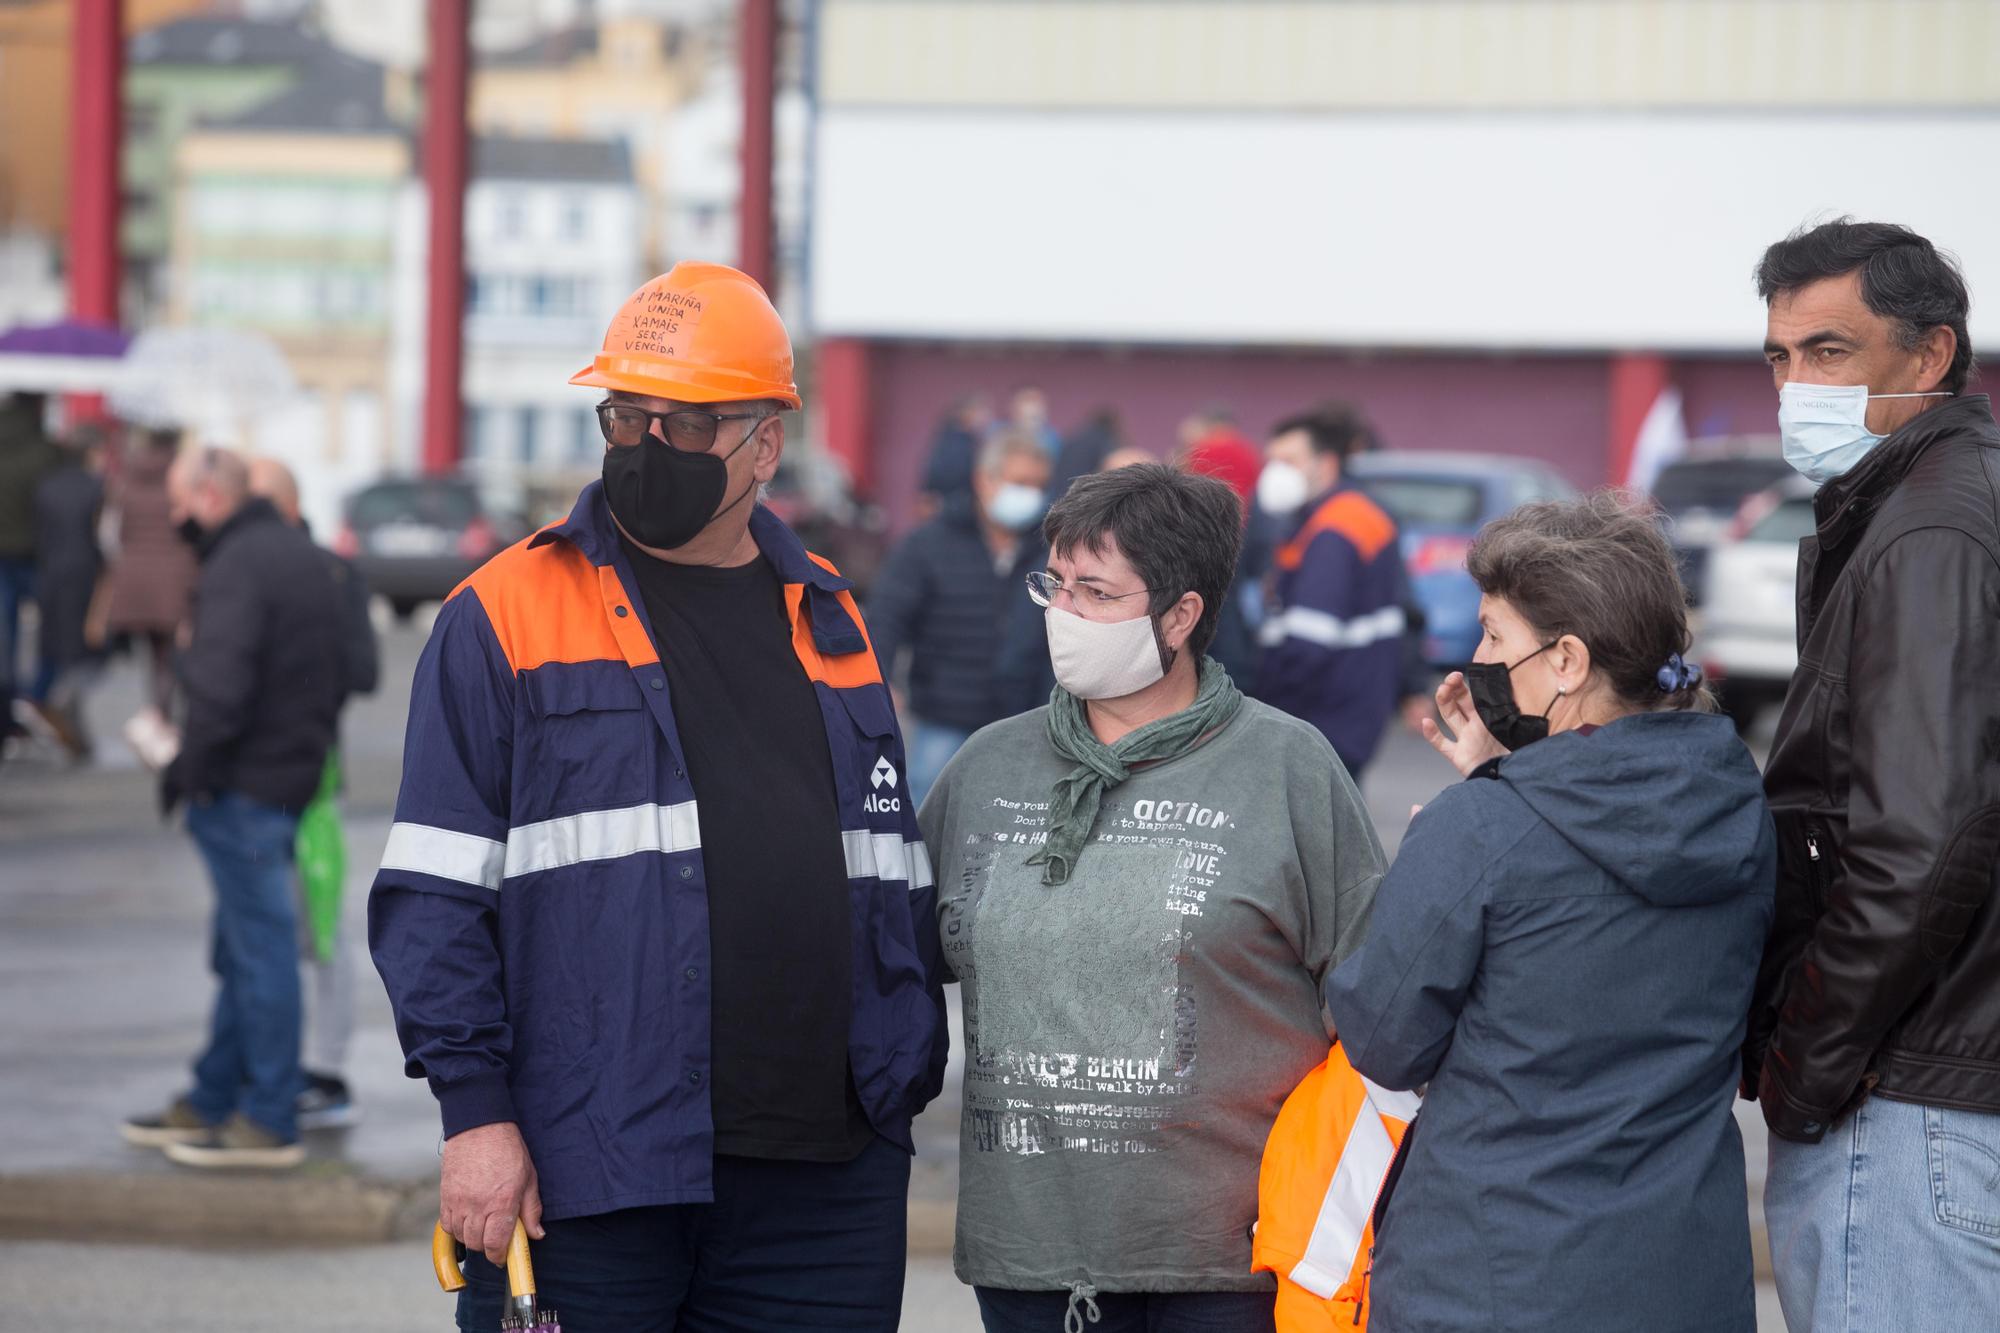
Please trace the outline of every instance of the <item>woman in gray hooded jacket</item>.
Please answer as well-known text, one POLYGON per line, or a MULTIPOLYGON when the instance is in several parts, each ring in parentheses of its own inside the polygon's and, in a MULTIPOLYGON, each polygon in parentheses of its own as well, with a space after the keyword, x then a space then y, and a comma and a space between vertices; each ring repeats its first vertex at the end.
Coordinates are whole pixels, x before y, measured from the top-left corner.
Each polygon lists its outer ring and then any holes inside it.
POLYGON ((1450 734, 1426 723, 1427 737, 1467 777, 1417 814, 1378 896, 1370 936, 1328 979, 1324 996, 1349 1059, 1364 1076, 1393 1089, 1429 1088, 1379 1224, 1370 1294, 1373 1333, 1423 1329, 1754 1330, 1754 1293, 1742 1144, 1732 1114, 1746 1013, 1773 902, 1775 844, 1756 766, 1687 663, 1686 603, 1667 545, 1650 517, 1603 496, 1523 507, 1483 529, 1469 556, 1485 633, 1473 665, 1441 686, 1437 702, 1450 734))

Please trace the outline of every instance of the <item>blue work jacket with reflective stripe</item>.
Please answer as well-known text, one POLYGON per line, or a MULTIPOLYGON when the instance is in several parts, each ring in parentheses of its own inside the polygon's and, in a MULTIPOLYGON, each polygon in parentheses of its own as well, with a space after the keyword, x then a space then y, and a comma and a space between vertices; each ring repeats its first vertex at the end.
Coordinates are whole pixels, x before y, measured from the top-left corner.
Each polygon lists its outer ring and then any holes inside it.
MULTIPOLYGON (((415 674, 398 811, 369 902, 370 946, 391 998, 410 1076, 426 1078, 440 1102, 445 1136, 504 1119, 518 1122, 537 1169, 545 1217, 566 1218, 637 1206, 710 1201, 713 1132, 709 1091, 711 1003, 707 888, 696 809, 658 649, 597 482, 584 489, 569 519, 496 556, 446 601, 415 674)), ((909 1121, 941 1089, 947 1044, 931 870, 903 784, 904 755, 892 705, 847 582, 761 506, 749 530, 784 585, 795 649, 818 695, 833 763, 853 919, 850 1062, 859 1098, 877 1132, 910 1150, 909 1121)))

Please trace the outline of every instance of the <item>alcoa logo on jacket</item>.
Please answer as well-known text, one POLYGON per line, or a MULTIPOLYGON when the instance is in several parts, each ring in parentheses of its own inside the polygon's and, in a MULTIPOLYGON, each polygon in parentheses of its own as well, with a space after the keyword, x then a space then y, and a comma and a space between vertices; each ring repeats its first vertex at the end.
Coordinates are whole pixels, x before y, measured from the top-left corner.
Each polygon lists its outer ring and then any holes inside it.
POLYGON ((893 794, 884 794, 882 789, 886 786, 890 793, 895 793, 899 776, 886 755, 879 758, 871 774, 870 781, 874 791, 864 801, 863 810, 868 813, 899 813, 902 808, 900 797, 893 794))
POLYGON ((1284 1103, 1269 1135, 1260 1172, 1258 1222, 1254 1233, 1252 1269, 1277 1274, 1276 1326, 1279 1333, 1323 1333, 1367 1327, 1367 1284, 1374 1246, 1373 1213, 1388 1171, 1420 1102, 1414 1093, 1386 1091, 1358 1074, 1335 1042, 1326 1061, 1309 1073, 1284 1103))

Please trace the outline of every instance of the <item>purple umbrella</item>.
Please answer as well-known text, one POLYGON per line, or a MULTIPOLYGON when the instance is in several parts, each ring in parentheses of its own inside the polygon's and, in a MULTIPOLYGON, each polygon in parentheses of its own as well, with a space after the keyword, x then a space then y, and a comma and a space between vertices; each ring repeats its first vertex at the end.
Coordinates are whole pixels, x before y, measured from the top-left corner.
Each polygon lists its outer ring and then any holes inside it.
POLYGON ((131 336, 113 326, 80 321, 67 320, 45 325, 20 325, 0 334, 0 352, 49 356, 117 358, 123 356, 131 341, 131 336))

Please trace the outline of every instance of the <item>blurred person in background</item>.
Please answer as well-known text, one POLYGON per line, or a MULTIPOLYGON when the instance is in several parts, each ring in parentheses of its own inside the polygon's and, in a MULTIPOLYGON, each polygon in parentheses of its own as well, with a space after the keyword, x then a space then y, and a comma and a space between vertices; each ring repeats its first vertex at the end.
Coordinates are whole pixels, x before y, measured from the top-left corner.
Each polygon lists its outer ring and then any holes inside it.
POLYGON ((1048 507, 1049 458, 1036 441, 1004 431, 990 437, 981 447, 971 496, 949 501, 935 519, 909 533, 892 553, 872 586, 867 620, 885 678, 900 680, 907 648, 908 783, 912 801, 919 804, 945 764, 974 731, 1017 710, 1006 707, 996 692, 996 668, 1005 651, 1012 601, 1025 598, 1024 578, 1041 565, 1042 547, 1032 534, 1048 507))
POLYGON ((1052 461, 1062 448, 1062 437, 1051 422, 1046 395, 1038 386, 1024 385, 1014 390, 1009 400, 1009 411, 1006 421, 995 425, 994 430, 1006 430, 1023 435, 1039 444, 1052 461))
POLYGON ((936 927, 946 961, 962 987, 967 1047, 954 1270, 974 1287, 988 1333, 1041 1333, 1086 1327, 1268 1333, 1274 1326, 1275 1281, 1250 1269, 1261 1157, 1282 1102, 1330 1050, 1318 985, 1361 938, 1384 862, 1354 784, 1315 728, 1243 696, 1205 650, 1235 568, 1242 509, 1224 484, 1152 463, 1080 478, 1044 522, 1048 568, 1034 578, 1058 686, 1046 706, 980 730, 945 770, 920 813, 941 889, 936 927))
POLYGON ((1125 444, 1124 432, 1116 409, 1106 406, 1094 410, 1064 441, 1054 460, 1048 488, 1052 500, 1060 499, 1074 479, 1103 470, 1105 459, 1125 444))
POLYGON ((912 1118, 941 1086, 948 1042, 929 864, 918 834, 895 712, 848 583, 757 500, 785 454, 784 412, 800 409, 789 334, 761 286, 734 268, 686 261, 632 293, 607 329, 600 354, 570 382, 601 389, 602 479, 584 487, 568 519, 497 555, 444 603, 416 673, 397 816, 370 899, 370 939, 412 1075, 428 1079, 444 1123, 439 1222, 470 1249, 458 1326, 493 1333, 505 1303, 504 1255, 517 1218, 535 1240, 540 1295, 578 1329, 893 1327, 902 1305, 912 1118))
POLYGON ((31 682, 22 674, 25 655, 20 633, 22 607, 34 598, 36 553, 35 496, 41 479, 61 463, 58 447, 45 432, 46 395, 16 391, 0 403, 0 745, 23 733, 14 715, 14 698, 31 682))
POLYGON ((1743 1079, 1771 1131, 1764 1206, 1778 1294, 1789 1327, 1800 1332, 1959 1327, 1969 1311, 2000 1309, 2000 829, 2000 471, 2000 435, 1987 394, 1966 394, 1973 372, 1968 289, 1955 260, 1906 227, 1841 219, 1793 234, 1766 250, 1754 276, 1769 313, 1764 350, 1778 388, 1780 441, 1791 464, 1816 483, 1817 532, 1801 542, 1797 625, 1800 653, 1764 775, 1779 836, 1778 902, 1744 1052, 1743 1079))
POLYGON ((201 559, 191 634, 178 662, 187 704, 178 751, 161 778, 161 805, 168 814, 185 803, 188 829, 207 864, 217 895, 211 959, 220 981, 208 1045, 194 1064, 195 1087, 158 1114, 133 1117, 122 1126, 128 1142, 162 1147, 173 1161, 196 1167, 292 1167, 305 1160, 297 1125, 301 997, 293 860, 299 817, 319 788, 345 686, 342 641, 344 604, 322 554, 266 500, 250 495, 243 458, 228 450, 202 448, 178 460, 169 475, 170 517, 201 559))
POLYGON ((1255 625, 1261 612, 1261 581, 1271 559, 1267 524, 1256 522, 1259 512, 1253 500, 1263 461, 1261 453, 1237 428, 1232 416, 1220 409, 1212 409, 1183 423, 1177 463, 1194 474, 1214 477, 1230 487, 1243 506, 1245 531, 1235 579, 1219 614, 1215 640, 1209 651, 1229 672, 1240 689, 1254 690, 1259 659, 1255 625))
MULTIPOLYGON (((299 947, 306 975, 302 1054, 303 1086, 298 1099, 298 1123, 302 1130, 348 1127, 359 1118, 344 1072, 354 1024, 356 971, 353 932, 345 925, 343 907, 347 864, 339 801, 343 785, 336 723, 336 745, 328 755, 319 788, 301 816, 295 858, 300 909, 299 947)), ((351 563, 325 547, 317 547, 340 595, 343 609, 342 631, 343 705, 355 696, 373 693, 379 681, 379 647, 370 612, 371 597, 367 584, 351 563)), ((296 477, 280 460, 261 456, 249 462, 250 493, 270 502, 284 520, 311 538, 302 514, 296 477)))
POLYGON ((955 402, 939 423, 927 462, 921 491, 924 502, 922 517, 926 520, 954 497, 971 496, 976 460, 980 446, 993 428, 994 415, 991 400, 983 394, 970 394, 955 402))
POLYGON ((1278 524, 1284 539, 1274 555, 1274 572, 1260 636, 1263 649, 1255 696, 1320 728, 1357 779, 1375 752, 1385 726, 1405 694, 1407 590, 1395 522, 1378 504, 1344 480, 1343 463, 1372 433, 1353 409, 1328 407, 1282 421, 1273 428, 1257 490, 1258 505, 1278 524))
POLYGON ((1379 892, 1366 940, 1327 980, 1325 1000, 1349 1063, 1388 1090, 1428 1089, 1377 1206, 1369 1326, 1376 1333, 1486 1329, 1753 1333, 1755 1300, 1742 1143, 1732 1111, 1744 1014, 1771 914, 1777 852, 1754 761, 1689 664, 1686 600, 1669 545, 1651 516, 1603 493, 1585 500, 1527 505, 1485 526, 1469 552, 1484 634, 1472 666, 1448 678, 1435 697, 1449 734, 1431 724, 1425 734, 1465 779, 1416 814, 1379 892))
POLYGON ((40 619, 38 667, 30 698, 73 760, 87 758, 92 746, 81 707, 82 691, 94 657, 87 631, 93 599, 97 594, 103 566, 97 539, 105 492, 100 474, 103 431, 95 426, 83 426, 59 443, 59 465, 43 476, 34 496, 37 604, 40 619))
POLYGON ((128 637, 143 646, 147 670, 147 703, 162 727, 173 714, 176 686, 172 663, 177 634, 187 622, 197 569, 194 549, 177 536, 171 515, 167 480, 180 446, 178 430, 149 430, 137 435, 136 446, 127 454, 107 494, 109 581, 104 629, 110 638, 128 637))

